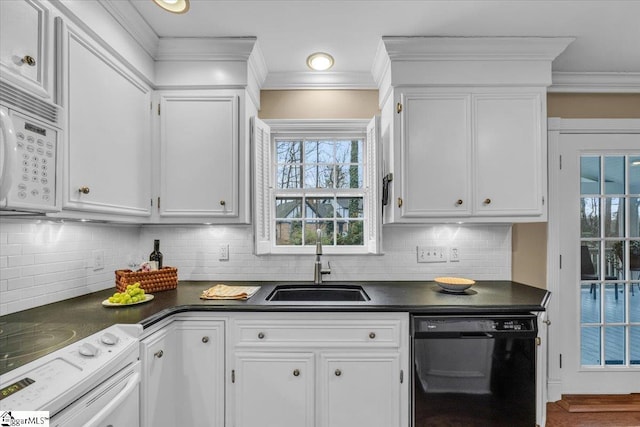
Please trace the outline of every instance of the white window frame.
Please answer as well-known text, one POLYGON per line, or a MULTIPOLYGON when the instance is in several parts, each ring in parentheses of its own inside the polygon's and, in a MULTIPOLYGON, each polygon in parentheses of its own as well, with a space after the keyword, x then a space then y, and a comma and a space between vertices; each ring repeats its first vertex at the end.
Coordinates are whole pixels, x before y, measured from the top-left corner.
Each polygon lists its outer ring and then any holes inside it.
MULTIPOLYGON (((378 173, 380 162, 380 149, 378 144, 379 126, 379 117, 368 120, 355 119, 337 120, 268 120, 252 119, 252 141, 253 161, 255 253, 259 255, 264 254, 313 254, 316 246, 276 246, 275 233, 275 201, 276 195, 275 182, 276 174, 275 139, 312 137, 337 138, 353 137, 362 138, 364 142, 364 161, 363 188, 355 191, 353 195, 363 195, 363 210, 364 244, 360 246, 323 246, 323 253, 328 254, 380 254, 381 221, 380 208, 380 194, 378 182, 378 173)), ((315 195, 326 194, 317 189, 307 192, 300 188, 300 194, 315 195)))

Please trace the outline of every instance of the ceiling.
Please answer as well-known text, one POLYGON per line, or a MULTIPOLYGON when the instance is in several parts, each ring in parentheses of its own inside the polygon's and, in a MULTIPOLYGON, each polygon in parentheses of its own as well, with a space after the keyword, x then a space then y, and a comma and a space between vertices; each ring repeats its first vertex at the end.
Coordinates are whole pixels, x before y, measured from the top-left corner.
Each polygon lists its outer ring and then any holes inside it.
POLYGON ((297 75, 313 73, 306 66, 306 57, 316 51, 327 51, 335 57, 335 67, 324 75, 340 74, 352 80, 355 87, 372 85, 371 71, 374 57, 382 36, 515 36, 576 37, 575 41, 553 62, 553 73, 595 77, 617 73, 629 73, 637 80, 640 76, 640 1, 592 0, 413 0, 191 0, 191 8, 186 14, 178 15, 163 11, 150 0, 129 0, 158 37, 209 37, 256 36, 270 75, 297 75))

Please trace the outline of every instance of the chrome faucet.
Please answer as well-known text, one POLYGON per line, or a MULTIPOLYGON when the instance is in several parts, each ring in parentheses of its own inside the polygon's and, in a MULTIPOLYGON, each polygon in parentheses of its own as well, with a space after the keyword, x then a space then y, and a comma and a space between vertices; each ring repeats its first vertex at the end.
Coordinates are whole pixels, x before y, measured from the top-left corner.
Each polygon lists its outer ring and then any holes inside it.
POLYGON ((314 284, 318 285, 322 283, 322 274, 330 274, 330 264, 328 263, 329 268, 327 270, 323 270, 321 257, 323 253, 322 249, 321 236, 322 232, 319 228, 317 231, 316 249, 316 253, 315 251, 316 256, 314 266, 314 284))

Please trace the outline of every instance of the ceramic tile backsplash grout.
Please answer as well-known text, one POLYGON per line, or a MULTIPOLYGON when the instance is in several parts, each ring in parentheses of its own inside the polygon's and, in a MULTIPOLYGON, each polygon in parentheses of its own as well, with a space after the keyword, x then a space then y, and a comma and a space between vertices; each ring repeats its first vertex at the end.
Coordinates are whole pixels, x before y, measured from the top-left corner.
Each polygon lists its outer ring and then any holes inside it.
MULTIPOLYGON (((160 239, 165 265, 177 267, 180 280, 209 280, 213 281, 252 280, 312 280, 314 258, 308 255, 292 256, 275 255, 257 256, 253 255, 253 230, 247 225, 215 226, 196 225, 192 226, 140 226, 3 218, 0 224, 0 315, 7 314, 100 290, 114 287, 114 270, 127 268, 131 258, 140 261, 147 259, 155 239, 160 239), (93 271, 92 251, 104 250, 104 269, 93 271), (228 261, 218 261, 219 247, 228 244, 230 256, 228 261)), ((509 280, 511 276, 511 226, 502 224, 488 225, 394 225, 383 227, 383 255, 324 255, 324 261, 331 261, 332 274, 324 279, 330 281, 371 280, 387 281, 430 280, 439 275, 454 275, 471 277, 478 280, 509 280), (458 247, 461 261, 453 263, 417 263, 416 249, 417 245, 430 246, 458 247)))

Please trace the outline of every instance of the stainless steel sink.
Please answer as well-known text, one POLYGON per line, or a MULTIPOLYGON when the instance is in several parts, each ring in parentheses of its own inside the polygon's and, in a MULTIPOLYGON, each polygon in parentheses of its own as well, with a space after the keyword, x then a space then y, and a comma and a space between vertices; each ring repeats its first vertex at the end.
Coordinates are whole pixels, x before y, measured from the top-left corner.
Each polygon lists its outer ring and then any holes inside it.
POLYGON ((336 285, 324 284, 320 285, 310 284, 288 284, 286 285, 280 285, 276 286, 266 299, 269 301, 310 301, 333 302, 360 302, 369 301, 370 297, 366 293, 362 287, 357 285, 336 285))

